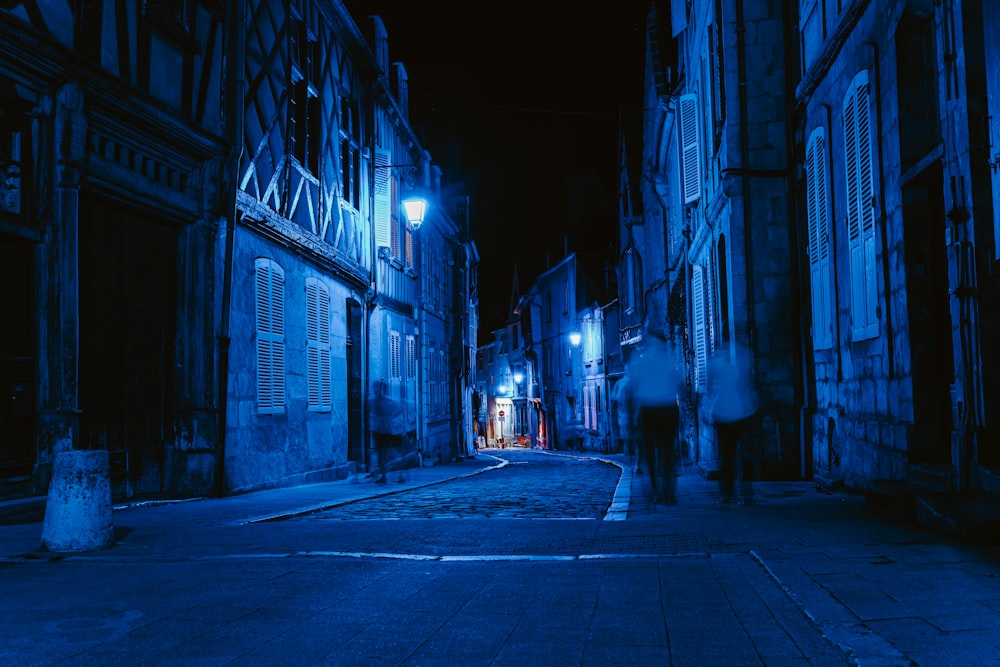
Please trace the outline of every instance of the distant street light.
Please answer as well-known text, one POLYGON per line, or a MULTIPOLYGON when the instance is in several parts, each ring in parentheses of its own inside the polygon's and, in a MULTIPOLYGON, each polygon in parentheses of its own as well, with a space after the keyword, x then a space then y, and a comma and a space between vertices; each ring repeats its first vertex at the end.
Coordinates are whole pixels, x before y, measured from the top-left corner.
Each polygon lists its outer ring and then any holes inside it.
POLYGON ((513 376, 515 383, 519 384, 522 382, 524 375, 520 372, 515 372, 513 376))
POLYGON ((574 331, 569 334, 569 339, 571 344, 575 347, 579 345, 581 341, 581 335, 579 331, 574 331))

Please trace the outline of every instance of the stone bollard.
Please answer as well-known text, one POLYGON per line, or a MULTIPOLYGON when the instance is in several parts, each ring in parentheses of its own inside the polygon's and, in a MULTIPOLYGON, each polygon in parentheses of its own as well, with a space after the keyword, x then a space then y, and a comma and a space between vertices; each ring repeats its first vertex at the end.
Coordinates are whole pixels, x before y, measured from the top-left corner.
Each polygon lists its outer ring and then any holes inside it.
POLYGON ((109 548, 113 541, 113 525, 108 451, 102 450, 64 450, 55 455, 42 528, 42 547, 50 551, 59 552, 86 551, 109 548))

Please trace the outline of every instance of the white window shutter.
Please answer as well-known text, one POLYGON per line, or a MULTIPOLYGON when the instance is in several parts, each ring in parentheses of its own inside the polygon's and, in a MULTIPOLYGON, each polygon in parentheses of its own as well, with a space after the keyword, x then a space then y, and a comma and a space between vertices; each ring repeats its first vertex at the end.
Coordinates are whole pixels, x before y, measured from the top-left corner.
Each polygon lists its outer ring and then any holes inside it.
POLYGON ((269 259, 260 258, 255 262, 255 304, 257 328, 256 337, 258 408, 260 413, 283 413, 285 406, 284 319, 284 278, 282 268, 269 259))
POLYGON ((408 380, 416 378, 416 352, 415 337, 409 334, 406 339, 406 375, 408 380))
POLYGON ((330 334, 330 306, 328 290, 315 278, 308 278, 306 286, 307 373, 308 410, 330 410, 332 401, 330 334))
POLYGON ((845 165, 847 200, 847 224, 851 286, 851 313, 852 331, 855 339, 860 338, 860 334, 864 327, 864 317, 863 250, 861 242, 861 227, 858 202, 859 198, 858 187, 858 149, 857 144, 855 91, 853 85, 845 99, 843 107, 844 116, 845 165))
POLYGON ((330 332, 331 315, 330 310, 330 298, 325 288, 323 287, 318 305, 319 325, 318 329, 320 346, 319 355, 319 367, 320 405, 322 410, 328 410, 332 408, 332 356, 330 332))
POLYGON ((258 410, 263 413, 270 413, 273 407, 273 400, 271 356, 271 341, 261 338, 259 334, 256 342, 257 354, 257 366, 258 410))
POLYGON ((681 150, 680 155, 682 178, 682 188, 684 203, 688 204, 696 201, 700 198, 701 178, 698 127, 698 114, 697 95, 692 93, 680 96, 679 105, 679 125, 681 150))
POLYGON ((393 330, 390 334, 390 378, 393 380, 398 380, 401 378, 400 357, 400 333, 393 330))
POLYGON ((697 388, 704 389, 706 384, 707 362, 707 342, 705 322, 704 285, 703 267, 699 265, 692 266, 693 272, 692 291, 693 303, 695 368, 695 384, 697 388))
POLYGON ((816 128, 807 143, 806 168, 807 207, 810 273, 812 293, 813 341, 814 349, 824 349, 832 346, 832 305, 831 300, 826 163, 825 136, 823 128, 816 128))
POLYGON ((877 279, 875 267, 875 196, 873 174, 874 159, 871 141, 871 111, 869 87, 867 76, 856 84, 859 183, 859 207, 863 252, 865 296, 865 338, 874 337, 878 332, 877 313, 877 279))
POLYGON ((376 148, 374 152, 374 210, 373 214, 375 231, 376 247, 390 247, 391 243, 391 183, 392 173, 390 152, 384 149, 376 148))
POLYGON ((877 279, 875 271, 875 224, 873 170, 873 160, 870 130, 870 98, 867 71, 862 71, 856 76, 844 101, 844 124, 848 230, 852 301, 852 334, 855 341, 874 337, 878 334, 877 309, 877 279))

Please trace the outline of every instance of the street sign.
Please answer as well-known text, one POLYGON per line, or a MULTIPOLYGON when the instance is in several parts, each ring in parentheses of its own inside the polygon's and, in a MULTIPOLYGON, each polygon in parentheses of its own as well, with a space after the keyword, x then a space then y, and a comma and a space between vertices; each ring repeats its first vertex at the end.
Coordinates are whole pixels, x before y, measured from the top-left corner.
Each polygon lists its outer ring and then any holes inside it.
POLYGON ((503 417, 505 414, 506 413, 502 410, 500 410, 498 414, 499 414, 500 417, 503 417))

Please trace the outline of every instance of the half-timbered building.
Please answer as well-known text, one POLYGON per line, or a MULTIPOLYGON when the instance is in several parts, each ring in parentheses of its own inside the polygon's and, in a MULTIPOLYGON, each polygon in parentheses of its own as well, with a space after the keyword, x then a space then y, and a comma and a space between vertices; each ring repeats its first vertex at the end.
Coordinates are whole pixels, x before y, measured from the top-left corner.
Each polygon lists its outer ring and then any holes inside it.
POLYGON ((203 492, 212 485, 215 436, 213 245, 223 199, 218 181, 227 154, 226 119, 219 92, 225 80, 222 52, 233 36, 225 30, 223 3, 212 1, 155 2, 92 0, 77 3, 24 1, 0 8, 0 261, 5 277, 0 303, 4 323, 0 337, 0 478, 6 495, 44 493, 55 453, 72 448, 110 449, 113 490, 120 495, 203 492))
MULTIPOLYGON (((71 5, 30 1, 0 11, 0 257, 5 279, 0 306, 7 315, 0 340, 0 496, 44 494, 53 455, 66 448, 110 449, 112 486, 115 496, 226 493, 337 477, 371 466, 366 404, 373 382, 383 378, 407 408, 407 429, 414 452, 421 448, 418 368, 425 355, 419 329, 420 235, 402 216, 401 199, 418 190, 432 194, 430 158, 409 126, 405 68, 389 61, 387 33, 377 17, 354 18, 338 0, 313 2, 164 0, 154 2, 91 0, 71 5)), ((468 337, 449 323, 435 351, 449 362, 441 371, 439 418, 451 425, 463 420, 472 389, 456 389, 469 375, 454 372, 468 337)), ((442 284, 465 289, 462 323, 474 318, 474 254, 456 224, 443 214, 441 253, 449 268, 466 276, 442 284)), ((453 304, 451 291, 438 301, 453 304)))

